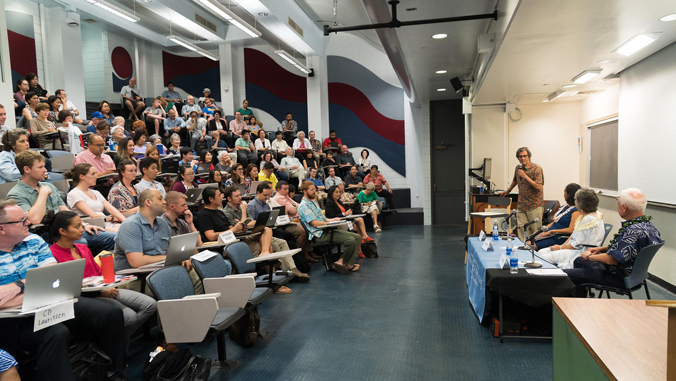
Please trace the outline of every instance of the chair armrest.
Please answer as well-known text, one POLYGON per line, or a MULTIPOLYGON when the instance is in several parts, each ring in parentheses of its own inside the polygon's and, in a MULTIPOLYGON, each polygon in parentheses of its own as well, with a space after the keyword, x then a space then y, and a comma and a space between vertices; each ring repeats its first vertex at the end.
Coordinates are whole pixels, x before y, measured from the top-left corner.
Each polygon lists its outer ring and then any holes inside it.
POLYGON ((204 298, 194 299, 161 300, 157 302, 158 313, 161 319, 163 328, 167 342, 172 343, 177 343, 200 342, 205 338, 218 311, 218 302, 216 297, 205 297, 201 295, 204 298))
POLYGON ((255 279, 252 277, 232 277, 228 276, 223 278, 207 278, 203 279, 204 290, 208 293, 219 293, 218 302, 219 308, 234 307, 244 308, 256 287, 255 279))

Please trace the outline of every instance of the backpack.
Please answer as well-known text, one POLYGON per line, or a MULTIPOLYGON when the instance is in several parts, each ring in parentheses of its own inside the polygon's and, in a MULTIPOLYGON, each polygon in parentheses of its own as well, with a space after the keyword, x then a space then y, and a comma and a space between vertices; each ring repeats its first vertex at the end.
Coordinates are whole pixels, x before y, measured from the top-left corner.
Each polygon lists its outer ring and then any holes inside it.
POLYGON ((107 368, 113 361, 93 343, 89 342, 79 342, 71 345, 69 349, 69 359, 76 381, 94 381, 107 379, 107 368))
POLYGON ((209 147, 206 141, 197 141, 195 144, 195 145, 194 149, 198 156, 199 155, 200 155, 203 150, 208 150, 209 148, 209 147))
POLYGON ((143 381, 206 381, 209 377, 212 360, 203 358, 199 356, 193 356, 189 349, 182 349, 175 353, 167 351, 163 351, 148 360, 144 366, 143 373, 143 381))
POLYGON ((365 257, 372 258, 377 258, 378 256, 378 251, 377 244, 373 241, 369 241, 371 242, 366 242, 361 244, 362 251, 365 257))
POLYGON ((260 317, 256 308, 247 311, 244 316, 230 326, 229 331, 230 338, 237 343, 244 347, 251 347, 254 345, 259 334, 260 326, 260 317))

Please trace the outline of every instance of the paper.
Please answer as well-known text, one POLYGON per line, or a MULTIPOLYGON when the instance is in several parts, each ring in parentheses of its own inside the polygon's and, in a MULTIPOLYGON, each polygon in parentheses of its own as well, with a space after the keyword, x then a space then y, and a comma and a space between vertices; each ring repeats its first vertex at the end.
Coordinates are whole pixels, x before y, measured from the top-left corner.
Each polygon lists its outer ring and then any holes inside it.
POLYGON ((281 215, 277 217, 276 224, 278 226, 285 225, 291 222, 288 215, 281 215))
POLYGON ((479 236, 480 241, 484 241, 486 237, 485 231, 481 230, 479 236))
POLYGON ((545 269, 539 268, 541 269, 526 269, 526 270, 529 275, 548 276, 567 276, 567 275, 563 270, 556 268, 558 269, 545 269))
POLYGON ((348 231, 352 231, 353 229, 353 222, 349 221, 348 222, 348 231))
POLYGON ((205 250, 197 254, 191 256, 190 258, 194 259, 200 262, 203 262, 219 254, 217 253, 209 250, 205 250))
POLYGON ((227 231, 220 234, 219 235, 218 239, 218 243, 227 244, 236 241, 236 237, 232 231, 227 231))
POLYGON ((499 263, 499 268, 502 269, 504 268, 505 263, 507 263, 509 265, 508 257, 503 253, 500 258, 499 263))
POLYGON ((34 333, 40 330, 63 322, 74 318, 74 298, 66 301, 42 308, 35 311, 34 324, 34 333))
POLYGON ((493 248, 491 240, 486 239, 483 244, 482 247, 483 250, 488 251, 493 250, 493 248))

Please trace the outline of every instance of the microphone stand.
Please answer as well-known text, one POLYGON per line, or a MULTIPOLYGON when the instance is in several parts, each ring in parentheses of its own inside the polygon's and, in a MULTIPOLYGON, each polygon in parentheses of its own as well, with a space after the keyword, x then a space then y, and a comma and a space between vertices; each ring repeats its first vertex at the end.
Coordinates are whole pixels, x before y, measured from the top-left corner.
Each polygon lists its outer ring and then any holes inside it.
POLYGON ((532 257, 532 261, 529 263, 525 263, 524 267, 531 268, 538 268, 542 267, 542 264, 540 263, 535 262, 534 257, 535 257, 534 252, 534 246, 533 244, 535 236, 536 236, 541 232, 539 229, 529 237, 526 241, 530 241, 531 243, 530 245, 526 245, 527 249, 530 250, 532 257))

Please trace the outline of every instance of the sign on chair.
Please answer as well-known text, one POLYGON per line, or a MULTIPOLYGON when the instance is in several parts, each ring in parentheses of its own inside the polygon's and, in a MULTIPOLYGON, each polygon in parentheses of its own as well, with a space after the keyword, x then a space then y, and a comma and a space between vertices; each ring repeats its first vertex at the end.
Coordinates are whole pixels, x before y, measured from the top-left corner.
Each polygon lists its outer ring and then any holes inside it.
POLYGON ((218 243, 224 244, 228 244, 236 241, 237 240, 233 232, 231 231, 228 231, 221 233, 218 238, 218 243))

